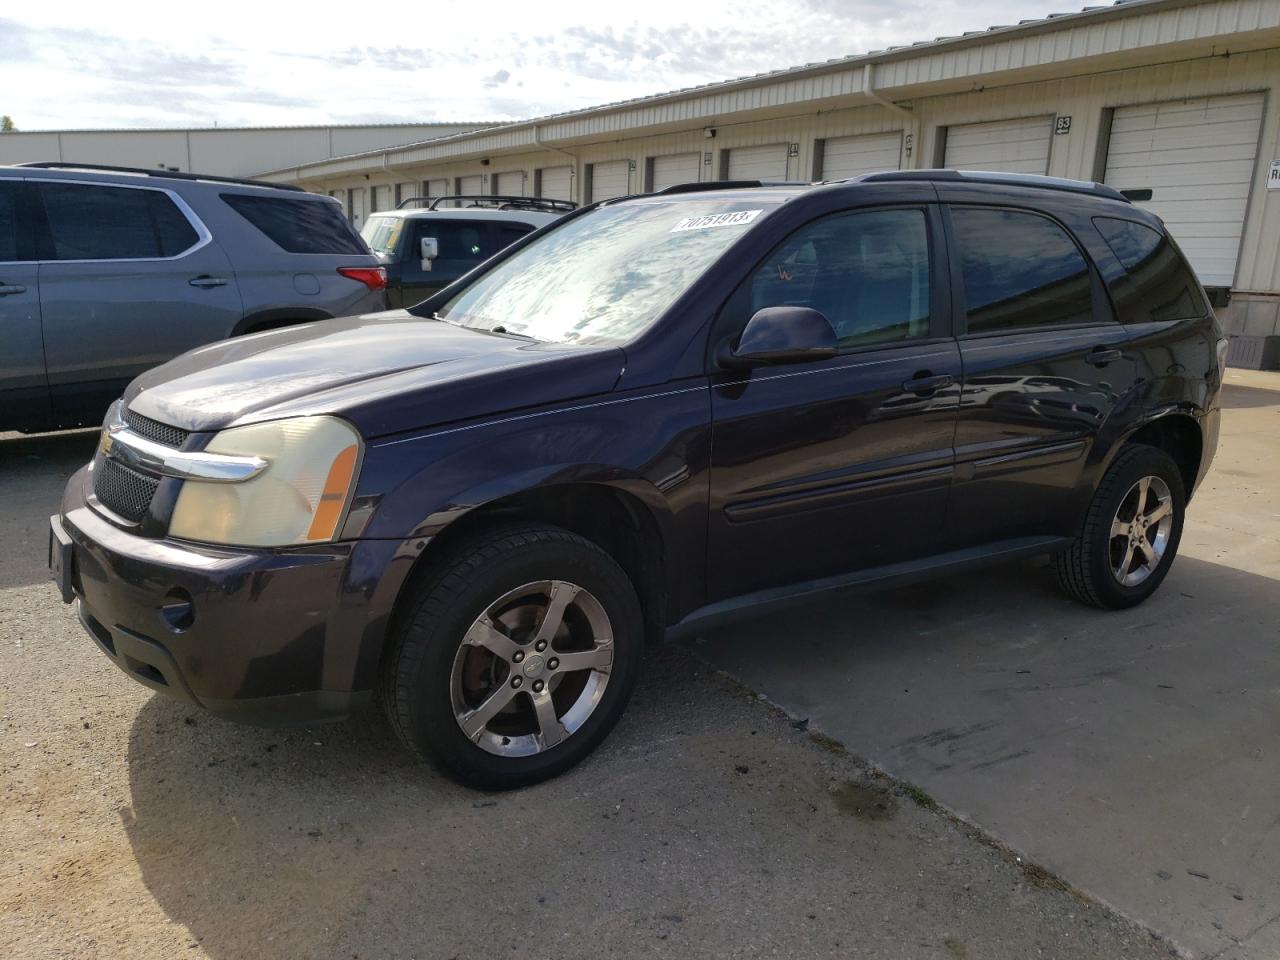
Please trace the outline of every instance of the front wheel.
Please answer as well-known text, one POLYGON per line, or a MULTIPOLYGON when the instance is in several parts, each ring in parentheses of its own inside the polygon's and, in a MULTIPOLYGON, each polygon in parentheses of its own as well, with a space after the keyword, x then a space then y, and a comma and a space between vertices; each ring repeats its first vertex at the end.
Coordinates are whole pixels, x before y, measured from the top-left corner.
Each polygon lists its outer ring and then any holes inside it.
POLYGON ((397 624, 383 680, 383 704, 392 725, 409 748, 435 761, 449 776, 468 785, 494 790, 520 787, 557 775, 580 761, 604 739, 624 710, 637 676, 643 633, 640 604, 622 567, 596 545, 565 530, 544 525, 497 529, 458 545, 440 559, 406 599, 406 614, 397 624))
POLYGON ((1174 560, 1181 535, 1185 509, 1185 495, 1181 473, 1172 459, 1158 448, 1137 444, 1121 449, 1106 472, 1087 511, 1084 527, 1072 546, 1055 558, 1059 582, 1067 593, 1082 602, 1108 609, 1121 609, 1141 603, 1159 587, 1174 560))

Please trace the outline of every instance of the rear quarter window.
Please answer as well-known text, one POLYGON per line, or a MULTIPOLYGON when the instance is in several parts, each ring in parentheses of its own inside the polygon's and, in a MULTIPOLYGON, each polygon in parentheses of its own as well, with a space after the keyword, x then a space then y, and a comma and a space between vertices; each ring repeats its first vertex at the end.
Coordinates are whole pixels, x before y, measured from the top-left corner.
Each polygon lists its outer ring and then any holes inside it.
POLYGON ((1117 218, 1093 218, 1094 225, 1125 270, 1125 274, 1108 284, 1119 319, 1126 323, 1188 319, 1204 316, 1206 309, 1198 283, 1185 259, 1166 235, 1144 224, 1117 218))
POLYGON ((359 236, 347 222, 338 205, 327 201, 229 194, 222 194, 222 199, 248 222, 286 252, 305 254, 368 254, 368 250, 359 236))

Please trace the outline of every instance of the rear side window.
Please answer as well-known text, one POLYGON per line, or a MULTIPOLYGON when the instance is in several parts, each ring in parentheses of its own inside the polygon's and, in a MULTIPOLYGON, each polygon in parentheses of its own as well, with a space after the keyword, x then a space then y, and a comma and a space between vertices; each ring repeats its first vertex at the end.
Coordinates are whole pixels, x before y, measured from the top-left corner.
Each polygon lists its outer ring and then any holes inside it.
POLYGON ((968 332, 984 332, 1050 325, 1087 323, 1093 320, 1091 280, 1087 263, 1072 238, 1057 223, 1034 213, 995 209, 952 207, 953 230, 960 257, 968 332))
POLYGON ((420 220, 417 226, 416 238, 435 238, 438 243, 437 268, 444 267, 465 271, 489 258, 496 251, 487 220, 420 220))
POLYGON ((18 248, 18 206, 21 181, 0 181, 0 262, 16 261, 19 257, 18 248))
POLYGON ((1141 223, 1119 219, 1098 217, 1092 221, 1126 272, 1125 276, 1111 283, 1110 290, 1121 322, 1166 321, 1199 317, 1205 315, 1205 307, 1196 281, 1188 265, 1167 236, 1141 223))
POLYGON ((195 229, 167 194, 158 190, 78 184, 46 183, 39 184, 52 242, 54 260, 156 259, 175 256, 195 245, 199 238, 195 229))
POLYGON ((227 194, 222 194, 222 199, 251 224, 286 252, 308 254, 367 254, 368 250, 343 215, 338 205, 327 201, 227 194))

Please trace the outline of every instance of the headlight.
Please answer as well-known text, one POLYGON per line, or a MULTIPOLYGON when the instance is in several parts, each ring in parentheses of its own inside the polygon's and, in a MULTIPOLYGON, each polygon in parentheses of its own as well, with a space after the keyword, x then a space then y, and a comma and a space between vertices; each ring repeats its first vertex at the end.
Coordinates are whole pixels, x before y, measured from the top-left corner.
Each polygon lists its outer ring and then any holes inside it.
POLYGON ((362 447, 360 435, 349 424, 333 417, 313 416, 266 422, 221 431, 206 447, 206 452, 264 458, 269 464, 262 473, 240 483, 185 479, 174 509, 169 531, 170 536, 218 544, 267 547, 334 540, 352 493, 362 447))

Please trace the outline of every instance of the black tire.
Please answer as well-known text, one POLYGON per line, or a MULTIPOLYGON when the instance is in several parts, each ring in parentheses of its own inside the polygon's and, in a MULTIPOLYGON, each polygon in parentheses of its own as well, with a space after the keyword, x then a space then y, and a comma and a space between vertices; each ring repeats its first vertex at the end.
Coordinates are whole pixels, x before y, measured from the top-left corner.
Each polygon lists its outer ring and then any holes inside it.
MULTIPOLYGON (((634 587, 621 567, 602 548, 562 528, 540 525, 515 525, 490 529, 448 549, 402 597, 403 615, 397 617, 382 674, 383 709, 402 742, 417 755, 432 762, 455 781, 481 789, 506 791, 557 776, 582 760, 603 741, 624 711, 637 679, 644 635, 641 608, 634 587), (527 583, 561 579, 586 588, 608 617, 613 633, 613 661, 600 699, 581 725, 561 741, 530 756, 497 756, 464 735, 455 711, 451 684, 455 662, 467 631, 496 600, 527 583)), ((532 685, 522 690, 532 711, 532 685)), ((507 680, 515 681, 518 668, 513 668, 507 680)))
POLYGON ((1122 609, 1141 603, 1159 587, 1175 558, 1182 531, 1186 500, 1181 472, 1175 462, 1161 449, 1135 443, 1122 448, 1106 471, 1088 509, 1082 530, 1069 548, 1054 557, 1060 585, 1067 594, 1081 602, 1105 609, 1122 609), (1172 524, 1160 560, 1141 583, 1124 585, 1113 571, 1112 521, 1136 484, 1144 477, 1159 478, 1167 486, 1172 505, 1172 524))

